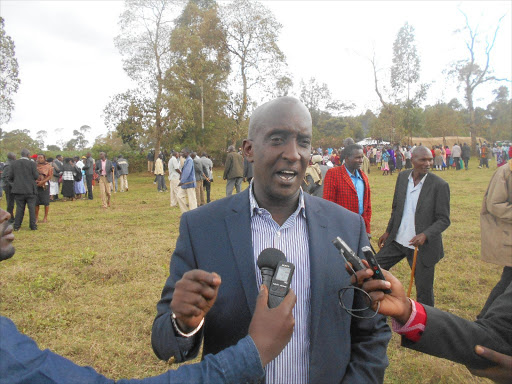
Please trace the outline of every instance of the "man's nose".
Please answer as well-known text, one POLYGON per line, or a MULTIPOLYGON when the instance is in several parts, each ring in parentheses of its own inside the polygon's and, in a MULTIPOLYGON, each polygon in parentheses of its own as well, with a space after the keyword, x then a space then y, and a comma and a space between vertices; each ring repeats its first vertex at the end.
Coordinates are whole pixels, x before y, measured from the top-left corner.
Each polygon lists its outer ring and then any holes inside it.
POLYGON ((284 149, 283 156, 286 160, 295 162, 300 160, 299 146, 295 140, 289 140, 284 149))

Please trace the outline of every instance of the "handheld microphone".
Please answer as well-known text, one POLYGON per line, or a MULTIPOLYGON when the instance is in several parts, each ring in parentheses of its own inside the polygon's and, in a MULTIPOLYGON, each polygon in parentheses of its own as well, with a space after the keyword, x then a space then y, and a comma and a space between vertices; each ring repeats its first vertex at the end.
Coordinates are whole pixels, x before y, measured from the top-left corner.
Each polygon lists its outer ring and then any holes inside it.
MULTIPOLYGON (((374 273, 373 278, 374 279, 386 280, 378 263, 374 254, 373 250, 368 246, 365 246, 360 249, 362 250, 365 257, 374 273)), ((386 289, 382 291, 386 294, 390 294, 393 292, 389 289, 386 289)))
POLYGON ((355 271, 366 269, 360 258, 356 255, 353 251, 340 237, 336 237, 332 242, 337 249, 339 250, 341 255, 344 256, 345 260, 351 263, 354 270, 355 271))
POLYGON ((270 292, 271 281, 274 275, 275 270, 280 261, 286 261, 285 255, 279 250, 275 248, 267 248, 262 251, 258 257, 257 261, 257 265, 261 272, 262 278, 262 284, 266 285, 270 292))

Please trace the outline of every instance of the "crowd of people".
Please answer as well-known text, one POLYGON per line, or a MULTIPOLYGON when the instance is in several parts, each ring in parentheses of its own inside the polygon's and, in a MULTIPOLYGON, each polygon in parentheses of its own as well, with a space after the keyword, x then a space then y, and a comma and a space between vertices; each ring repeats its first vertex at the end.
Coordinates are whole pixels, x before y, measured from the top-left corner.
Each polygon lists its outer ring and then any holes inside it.
POLYGON ((31 230, 37 230, 40 206, 44 206, 44 216, 41 222, 46 223, 48 218, 50 203, 61 201, 73 201, 83 199, 93 200, 93 190, 95 184, 99 184, 103 207, 107 209, 110 205, 110 193, 119 191, 123 192, 128 191, 128 162, 120 155, 112 161, 107 160, 104 152, 100 152, 100 158, 96 163, 89 152, 80 158, 79 156, 63 158, 59 153, 54 159, 43 154, 32 154, 26 149, 22 149, 20 153, 21 157, 17 159, 16 154, 12 152, 7 153, 7 162, 0 164, 0 171, 1 189, 6 196, 7 211, 10 215, 9 221, 14 224, 14 230, 17 231, 21 228, 26 206, 29 212, 29 226, 31 230), (111 173, 115 173, 114 180, 111 173), (16 215, 14 213, 16 204, 16 215), (62 199, 58 197, 62 194, 62 199))
MULTIPOLYGON (((151 340, 154 353, 162 360, 176 362, 191 360, 202 350, 204 361, 148 380, 153 383, 176 381, 207 382, 327 383, 382 383, 388 363, 387 348, 392 333, 384 315, 394 317, 393 330, 402 335, 404 346, 465 364, 477 375, 506 383, 512 376, 512 260, 509 237, 512 214, 512 160, 500 167, 489 183, 481 212, 482 232, 496 232, 492 251, 482 235, 482 254, 485 260, 504 266, 502 276, 476 322, 467 321, 434 308, 434 266, 444 255, 442 233, 450 224, 450 191, 448 182, 431 172, 437 156, 456 159, 457 151, 438 148, 431 149, 421 145, 409 148, 361 146, 348 139, 340 150, 311 151, 312 133, 311 115, 304 104, 292 97, 281 97, 259 106, 252 114, 247 138, 239 151, 229 146, 223 177, 227 183, 226 198, 211 202, 205 182, 213 182, 212 163, 205 152, 201 157, 187 148, 172 153, 168 163, 171 205, 179 205, 182 212, 179 234, 153 324, 151 340), (361 269, 353 277, 331 240, 337 235, 364 260, 363 247, 370 247, 371 191, 367 176, 373 164, 379 166, 376 154, 380 150, 380 170, 391 172, 406 167, 397 177, 388 226, 378 241, 377 261, 387 270, 405 257, 414 270, 418 300, 408 299, 400 282, 384 269, 387 280, 367 280, 375 273, 373 269, 361 269), (268 308, 268 292, 257 259, 268 247, 280 250, 295 267, 288 294, 277 308, 268 308), (369 303, 360 291, 351 289, 356 284, 372 298, 369 303), (370 316, 362 312, 370 306, 375 310, 370 316), (245 177, 249 188, 240 188, 245 177)), ((1 364, 9 382, 15 383, 43 377, 49 382, 69 382, 71 377, 91 381, 110 382, 90 369, 83 369, 54 354, 39 350, 32 340, 20 334, 10 320, 2 317, 0 321, 1 331, 9 336, 0 345, 1 364)), ((49 169, 40 174, 36 162, 30 160, 28 151, 22 150, 22 158, 11 163, 7 178, 20 204, 30 200, 41 182, 53 172, 49 169), (19 193, 17 177, 32 182, 32 192, 19 193)), ((114 172, 124 164, 118 158, 116 166, 101 153, 92 170, 98 174, 103 207, 109 207, 114 172)), ((0 259, 13 256, 8 213, 0 210, 0 259)), ((148 159, 148 171, 154 172, 160 193, 166 190, 163 153, 148 159)), ((76 163, 71 160, 59 168, 65 182, 75 178, 76 163)), ((62 187, 69 194, 71 184, 62 187)))

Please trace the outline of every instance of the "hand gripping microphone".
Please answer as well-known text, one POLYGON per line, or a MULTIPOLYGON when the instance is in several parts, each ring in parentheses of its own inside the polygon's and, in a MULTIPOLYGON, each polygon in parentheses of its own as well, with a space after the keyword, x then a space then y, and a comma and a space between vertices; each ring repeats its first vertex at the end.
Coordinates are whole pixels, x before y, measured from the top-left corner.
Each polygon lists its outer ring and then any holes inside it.
POLYGON ((267 248, 262 251, 258 257, 257 261, 257 265, 261 272, 262 278, 262 284, 266 285, 270 291, 271 282, 274 275, 275 270, 280 261, 286 261, 285 255, 279 250, 275 248, 267 248))

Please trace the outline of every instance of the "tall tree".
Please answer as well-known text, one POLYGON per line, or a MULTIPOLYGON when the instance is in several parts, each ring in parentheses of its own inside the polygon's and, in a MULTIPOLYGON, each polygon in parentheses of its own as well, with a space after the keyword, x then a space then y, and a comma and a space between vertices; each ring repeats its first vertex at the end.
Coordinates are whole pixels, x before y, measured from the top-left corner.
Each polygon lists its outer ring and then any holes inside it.
POLYGON ((488 134, 485 136, 492 141, 501 140, 512 140, 512 100, 509 96, 509 91, 507 87, 502 86, 492 92, 495 94, 495 100, 487 106, 487 115, 490 120, 490 124, 488 134))
POLYGON ((464 89, 465 100, 467 107, 469 126, 473 151, 476 151, 477 126, 476 121, 474 101, 474 94, 477 88, 482 84, 492 81, 503 81, 508 79, 500 79, 494 76, 490 65, 492 53, 503 15, 498 21, 491 40, 486 39, 485 48, 483 48, 484 59, 479 63, 477 58, 478 54, 482 49, 478 39, 479 35, 478 28, 473 29, 470 24, 467 15, 461 11, 465 19, 465 26, 462 31, 467 31, 467 36, 465 40, 465 44, 467 49, 468 57, 458 61, 453 64, 449 74, 456 76, 460 84, 464 89))
POLYGON ((280 72, 285 63, 285 56, 278 45, 278 38, 282 25, 278 23, 271 11, 257 1, 251 0, 234 0, 222 8, 222 17, 227 35, 227 47, 232 57, 232 65, 236 69, 233 73, 237 88, 232 90, 228 110, 235 123, 230 135, 230 139, 233 143, 240 139, 246 133, 248 112, 251 101, 250 90, 256 85, 265 90, 265 84, 272 83, 272 86, 281 76, 280 72))
POLYGON ((1 132, 1 125, 5 124, 10 121, 12 112, 14 109, 14 102, 13 97, 19 87, 20 82, 18 64, 15 54, 15 45, 11 37, 6 34, 4 27, 4 18, 0 16, 0 134, 1 132))
POLYGON ((329 119, 334 115, 354 109, 354 104, 346 104, 332 98, 331 93, 326 83, 319 84, 316 79, 313 77, 306 82, 301 79, 300 86, 300 99, 308 109, 312 117, 312 126, 318 127, 322 120, 329 119))
POLYGON ((120 18, 119 23, 121 32, 115 39, 115 44, 123 58, 123 66, 128 76, 137 82, 139 88, 152 102, 152 109, 147 111, 152 116, 151 133, 154 138, 155 154, 158 155, 160 151, 160 144, 163 134, 168 111, 164 106, 164 98, 163 87, 165 74, 171 63, 170 48, 170 38, 174 25, 173 21, 176 1, 164 0, 125 0, 125 9, 120 18))
POLYGON ((217 4, 212 0, 190 0, 185 7, 181 15, 176 21, 176 26, 171 36, 171 51, 173 64, 167 72, 165 88, 170 97, 168 100, 173 107, 172 117, 182 132, 182 139, 187 145, 195 147, 204 147, 207 141, 211 146, 212 139, 219 137, 214 131, 218 131, 222 128, 218 122, 222 118, 227 99, 225 91, 226 82, 230 69, 230 57, 226 43, 226 34, 219 17, 217 4))
POLYGON ((410 137, 412 137, 412 126, 410 121, 411 109, 418 105, 418 103, 424 99, 426 95, 427 85, 421 85, 415 94, 411 94, 413 90, 413 86, 418 83, 420 76, 420 61, 415 42, 414 27, 410 25, 406 22, 402 28, 401 26, 393 45, 393 55, 390 80, 394 98, 396 102, 402 104, 405 110, 404 126, 410 137))
POLYGON ((36 132, 36 139, 39 144, 39 146, 42 150, 45 146, 45 142, 47 135, 47 131, 45 130, 40 130, 36 132))

